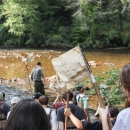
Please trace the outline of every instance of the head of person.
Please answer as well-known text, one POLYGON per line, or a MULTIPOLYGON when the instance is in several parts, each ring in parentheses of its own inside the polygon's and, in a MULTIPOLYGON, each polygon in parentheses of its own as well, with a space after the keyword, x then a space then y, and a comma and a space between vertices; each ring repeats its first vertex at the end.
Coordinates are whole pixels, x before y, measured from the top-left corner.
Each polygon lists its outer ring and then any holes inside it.
POLYGON ((20 98, 18 97, 13 97, 11 100, 11 106, 14 106, 16 104, 20 101, 20 98))
POLYGON ((35 93, 32 98, 37 102, 39 102, 40 95, 41 96, 43 95, 40 93, 35 93))
POLYGON ((32 99, 24 99, 26 100, 22 100, 16 104, 12 110, 8 119, 6 123, 5 130, 51 130, 51 127, 48 119, 44 109, 43 109, 41 105, 32 99))
POLYGON ((70 92, 66 92, 62 95, 62 100, 66 102, 67 100, 67 93, 69 94, 69 101, 73 101, 73 93, 69 91, 70 92))
POLYGON ((41 62, 37 62, 36 65, 38 66, 42 66, 41 62))
POLYGON ((120 77, 120 82, 123 89, 123 93, 124 92, 126 97, 127 97, 126 107, 129 107, 130 105, 130 63, 129 63, 124 66, 123 67, 120 72, 119 79, 120 77))
POLYGON ((84 85, 81 85, 77 87, 79 92, 82 93, 86 92, 85 91, 85 90, 89 90, 89 88, 88 87, 84 85))
POLYGON ((108 110, 109 112, 110 117, 114 119, 116 119, 118 114, 119 114, 119 111, 117 107, 111 106, 110 106, 108 110))
POLYGON ((5 100, 5 93, 4 92, 0 92, 0 102, 4 102, 5 100))
POLYGON ((39 98, 39 103, 42 105, 47 105, 49 100, 47 96, 44 95, 39 98))

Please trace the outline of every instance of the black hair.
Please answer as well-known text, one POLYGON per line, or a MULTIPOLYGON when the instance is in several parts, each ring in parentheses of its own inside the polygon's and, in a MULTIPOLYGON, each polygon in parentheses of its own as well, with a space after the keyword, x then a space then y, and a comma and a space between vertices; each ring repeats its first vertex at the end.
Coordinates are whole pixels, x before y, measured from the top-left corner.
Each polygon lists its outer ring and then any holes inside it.
POLYGON ((83 90, 89 90, 89 88, 84 85, 81 85, 77 87, 77 90, 82 93, 85 91, 83 90))
POLYGON ((116 118, 119 113, 119 111, 117 107, 111 106, 110 105, 108 112, 109 110, 110 116, 110 117, 114 118, 115 116, 116 118))
POLYGON ((3 94, 3 98, 5 98, 5 94, 6 93, 2 92, 3 94))
POLYGON ((37 65, 41 65, 41 62, 37 62, 36 66, 37 65))
POLYGON ((40 96, 39 101, 41 105, 47 105, 48 103, 48 97, 44 95, 42 96, 40 96))
POLYGON ((45 110, 43 109, 41 105, 32 99, 26 99, 24 100, 23 100, 17 103, 12 110, 8 119, 6 123, 5 130, 51 130, 51 128, 49 120, 47 117, 45 110))
MULTIPOLYGON (((72 101, 73 95, 73 93, 72 92, 68 92, 69 94, 69 101, 72 101)), ((62 96, 63 99, 67 100, 67 92, 65 92, 62 96)))

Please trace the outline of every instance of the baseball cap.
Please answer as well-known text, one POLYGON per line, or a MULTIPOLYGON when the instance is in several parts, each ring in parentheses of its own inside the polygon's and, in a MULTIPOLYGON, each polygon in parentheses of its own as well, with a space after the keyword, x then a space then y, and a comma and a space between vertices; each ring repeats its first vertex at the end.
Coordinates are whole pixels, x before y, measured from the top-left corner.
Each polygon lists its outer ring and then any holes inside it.
POLYGON ((6 95, 2 92, 0 92, 0 100, 4 100, 3 99, 5 96, 6 95))
POLYGON ((39 99, 40 95, 41 96, 43 95, 40 93, 35 93, 32 98, 35 99, 39 99))
POLYGON ((11 104, 15 104, 19 102, 20 100, 20 98, 18 97, 13 97, 11 101, 11 104))

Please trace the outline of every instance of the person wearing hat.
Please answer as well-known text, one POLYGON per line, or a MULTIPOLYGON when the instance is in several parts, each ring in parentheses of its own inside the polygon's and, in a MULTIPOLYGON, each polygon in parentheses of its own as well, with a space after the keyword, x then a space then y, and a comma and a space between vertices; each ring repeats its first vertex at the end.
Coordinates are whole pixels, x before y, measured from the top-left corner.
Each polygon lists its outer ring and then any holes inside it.
MULTIPOLYGON (((20 100, 20 98, 18 97, 13 97, 11 100, 11 106, 14 107, 16 103, 17 104, 20 100)), ((11 111, 9 111, 7 115, 7 119, 8 119, 11 111)))
POLYGON ((45 84, 45 80, 42 67, 40 66, 42 66, 41 63, 42 62, 37 62, 36 66, 34 68, 31 73, 31 79, 34 83, 34 85, 35 93, 41 92, 40 93, 44 95, 45 95, 44 84, 45 84))
POLYGON ((32 98, 37 102, 39 103, 39 98, 43 95, 40 93, 35 93, 32 98))

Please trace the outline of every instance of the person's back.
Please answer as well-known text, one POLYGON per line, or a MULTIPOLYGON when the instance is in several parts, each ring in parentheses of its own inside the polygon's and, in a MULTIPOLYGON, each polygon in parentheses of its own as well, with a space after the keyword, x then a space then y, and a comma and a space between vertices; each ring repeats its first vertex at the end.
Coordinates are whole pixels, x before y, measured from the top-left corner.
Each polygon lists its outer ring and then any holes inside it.
MULTIPOLYGON (((86 118, 85 114, 83 110, 83 109, 78 106, 77 107, 74 103, 73 105, 72 97, 73 99, 73 95, 70 91, 69 94, 70 95, 69 98, 69 107, 75 116, 80 120, 85 120, 86 118)), ((64 106, 60 107, 57 111, 57 120, 59 124, 59 130, 63 130, 64 128, 65 119, 64 110, 66 106, 64 106)), ((70 124, 69 126, 68 124, 68 129, 73 130, 74 130, 77 128, 73 125, 75 124, 70 124)), ((62 95, 63 101, 64 99, 66 103, 66 101, 67 93, 66 92, 62 95)), ((69 119, 69 123, 72 123, 70 121, 69 119)))
MULTIPOLYGON (((74 115, 76 117, 80 120, 85 120, 86 118, 85 114, 82 108, 80 108, 80 107, 73 104, 69 104, 69 107, 74 115)), ((65 106, 62 106, 62 107, 58 109, 57 114, 57 118, 58 122, 62 122, 65 123, 65 118, 64 114, 65 106)), ((77 128, 73 125, 71 126, 68 125, 68 129, 71 129, 72 126, 73 130, 77 128)))
POLYGON ((58 129, 58 125, 57 120, 56 111, 53 110, 49 108, 47 108, 48 102, 49 101, 47 96, 44 95, 40 97, 39 100, 40 105, 41 104, 45 111, 47 116, 50 121, 51 126, 51 130, 57 130, 58 129))
POLYGON ((84 94, 78 94, 76 97, 77 101, 77 105, 83 108, 88 108, 88 99, 89 101, 88 97, 84 94))
POLYGON ((88 90, 89 88, 85 86, 83 86, 80 90, 78 95, 76 97, 78 107, 79 106, 84 109, 85 115, 86 113, 87 120, 90 120, 88 109, 88 103, 89 99, 88 98, 85 94, 85 90, 88 90))
POLYGON ((42 66, 41 62, 37 62, 36 66, 34 68, 31 73, 31 79, 34 83, 34 87, 35 93, 41 92, 40 93, 44 95, 45 95, 45 91, 44 88, 45 80, 43 72, 43 69, 40 67, 42 66), (44 81, 44 84, 43 83, 44 81))
POLYGON ((118 114, 116 122, 117 122, 119 123, 115 123, 113 130, 130 130, 130 107, 128 108, 127 108, 123 110, 118 114))
POLYGON ((57 118, 56 111, 54 110, 49 109, 51 108, 44 108, 45 111, 47 115, 49 120, 50 120, 51 126, 51 130, 57 130, 58 126, 57 122, 57 118))

